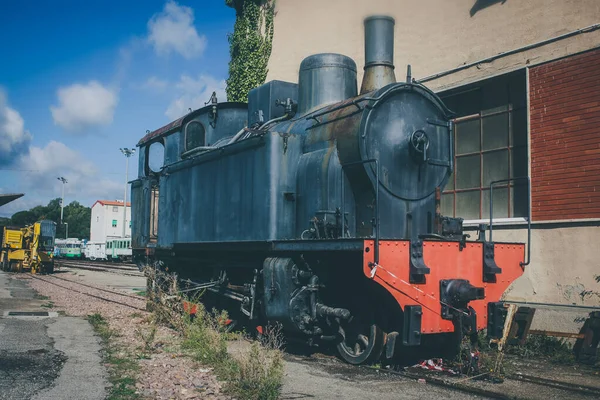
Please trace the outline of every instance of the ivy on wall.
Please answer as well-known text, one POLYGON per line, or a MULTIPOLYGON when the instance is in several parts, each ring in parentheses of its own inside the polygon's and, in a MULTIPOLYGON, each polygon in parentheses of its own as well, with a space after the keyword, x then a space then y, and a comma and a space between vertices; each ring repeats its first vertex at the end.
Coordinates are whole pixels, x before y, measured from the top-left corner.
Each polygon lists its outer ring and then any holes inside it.
POLYGON ((272 49, 274 10, 275 0, 225 0, 226 5, 236 10, 236 20, 233 33, 228 36, 230 47, 229 75, 226 90, 228 101, 247 102, 248 91, 264 83, 267 75, 267 65, 272 49))

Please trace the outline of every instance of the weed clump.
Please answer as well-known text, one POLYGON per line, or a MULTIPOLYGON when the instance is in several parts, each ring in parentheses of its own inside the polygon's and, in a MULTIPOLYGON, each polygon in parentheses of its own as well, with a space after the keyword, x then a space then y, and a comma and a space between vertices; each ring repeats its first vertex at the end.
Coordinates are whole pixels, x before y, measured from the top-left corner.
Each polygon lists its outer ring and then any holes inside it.
POLYGON ((157 326, 154 320, 150 322, 150 326, 146 329, 139 325, 135 330, 137 335, 141 340, 143 344, 143 351, 146 353, 150 353, 153 349, 155 338, 157 331, 157 326))
POLYGON ((207 312, 202 305, 198 305, 194 320, 185 327, 184 334, 185 339, 182 347, 193 352, 194 358, 204 364, 213 365, 217 367, 225 362, 229 356, 227 352, 227 344, 224 329, 222 329, 215 315, 207 312))
POLYGON ((524 359, 531 359, 533 358, 545 360, 555 364, 566 365, 571 365, 575 364, 576 359, 574 355, 572 345, 567 340, 545 335, 529 335, 523 345, 506 345, 504 352, 499 352, 495 344, 491 344, 484 331, 480 331, 478 335, 476 347, 479 351, 478 356, 478 365, 481 374, 485 374, 492 378, 497 378, 514 373, 513 368, 511 363, 506 364, 504 361, 504 354, 515 356, 524 359))
POLYGON ((258 343, 254 342, 247 352, 235 358, 237 368, 233 370, 234 374, 230 383, 229 387, 231 391, 236 397, 244 399, 257 399, 274 400, 279 397, 283 375, 283 359, 281 351, 273 349, 267 350, 258 343))
POLYGON ((520 346, 512 346, 508 348, 508 353, 516 355, 525 358, 529 358, 538 357, 546 359, 552 363, 564 365, 573 365, 576 361, 571 343, 566 340, 544 335, 529 335, 524 345, 520 346))
POLYGON ((258 341, 253 342, 250 346, 240 346, 245 349, 234 353, 228 352, 228 341, 241 340, 242 334, 230 332, 229 318, 227 312, 214 310, 208 311, 199 300, 201 294, 191 299, 177 290, 177 277, 154 270, 145 272, 153 282, 149 284, 148 294, 153 303, 151 307, 157 322, 173 328, 181 333, 183 337, 182 349, 186 350, 194 359, 206 366, 212 367, 218 379, 223 382, 225 390, 239 400, 256 399, 274 400, 279 397, 283 379, 283 355, 281 349, 283 345, 283 337, 280 326, 270 326, 265 328, 258 341))
POLYGON ((190 352, 196 360, 205 365, 213 367, 218 378, 225 382, 225 390, 239 399, 278 399, 283 377, 283 357, 279 346, 282 342, 280 331, 272 328, 266 328, 259 342, 253 342, 247 349, 235 354, 229 354, 227 345, 228 340, 237 338, 228 331, 226 323, 228 316, 226 312, 208 311, 201 304, 197 304, 195 318, 186 327, 184 334, 184 341, 182 347, 190 352))

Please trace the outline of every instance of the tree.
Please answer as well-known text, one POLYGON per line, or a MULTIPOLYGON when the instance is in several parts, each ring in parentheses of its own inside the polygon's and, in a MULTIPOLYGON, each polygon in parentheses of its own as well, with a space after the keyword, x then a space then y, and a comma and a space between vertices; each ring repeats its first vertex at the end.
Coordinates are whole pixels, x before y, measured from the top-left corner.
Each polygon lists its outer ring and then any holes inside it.
POLYGON ((76 201, 74 201, 64 208, 64 220, 68 223, 69 237, 73 237, 83 239, 89 239, 90 233, 91 208, 83 206, 76 201))
POLYGON ((37 218, 36 213, 31 210, 27 211, 21 211, 16 213, 12 215, 10 225, 22 227, 29 225, 36 222, 37 218))
POLYGON ((227 80, 227 86, 226 90, 228 101, 247 102, 248 92, 252 89, 263 84, 267 75, 267 65, 271 53, 274 28, 274 12, 275 0, 225 0, 226 5, 235 9, 236 13, 236 20, 233 34, 227 35, 230 46, 229 76, 227 80))
MULTIPOLYGON (((22 227, 32 224, 43 219, 50 220, 57 223, 57 238, 65 238, 66 230, 65 224, 60 224, 60 197, 50 201, 47 206, 38 206, 26 211, 20 211, 16 213, 7 221, 0 221, 0 225, 6 225, 22 227)), ((81 239, 89 239, 91 215, 91 208, 82 205, 75 200, 63 208, 63 222, 68 223, 68 236, 81 239)))

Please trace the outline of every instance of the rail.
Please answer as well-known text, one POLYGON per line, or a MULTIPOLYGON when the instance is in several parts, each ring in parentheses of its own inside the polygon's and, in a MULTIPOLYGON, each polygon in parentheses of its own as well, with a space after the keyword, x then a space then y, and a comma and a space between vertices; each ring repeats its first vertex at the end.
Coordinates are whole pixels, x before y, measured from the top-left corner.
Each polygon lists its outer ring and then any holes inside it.
MULTIPOLYGON (((520 399, 521 397, 512 393, 508 393, 501 387, 495 390, 470 384, 469 381, 487 376, 492 376, 491 372, 485 372, 481 374, 464 378, 455 379, 418 372, 400 371, 384 368, 368 366, 361 366, 365 370, 369 370, 398 376, 412 380, 419 380, 437 386, 487 398, 507 400, 511 400, 520 399)), ((509 375, 504 377, 502 381, 515 381, 528 383, 582 396, 591 396, 597 399, 600 394, 600 387, 592 386, 559 380, 554 380, 542 377, 518 373, 509 375)))

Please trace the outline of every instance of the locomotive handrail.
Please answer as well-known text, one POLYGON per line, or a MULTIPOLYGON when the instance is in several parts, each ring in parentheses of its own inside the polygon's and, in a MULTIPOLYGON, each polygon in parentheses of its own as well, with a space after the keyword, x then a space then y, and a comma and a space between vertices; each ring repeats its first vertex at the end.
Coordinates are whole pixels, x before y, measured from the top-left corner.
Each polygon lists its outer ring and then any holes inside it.
MULTIPOLYGON (((349 102, 345 102, 334 107, 318 112, 309 115, 304 118, 307 120, 314 119, 318 124, 323 123, 316 118, 348 107, 353 105, 357 107, 360 112, 362 109, 358 103, 369 101, 378 101, 387 95, 390 91, 395 90, 398 86, 394 86, 389 88, 382 93, 378 96, 374 97, 363 97, 353 100, 349 102)), ((411 84, 405 84, 401 86, 406 86, 411 84)))
MULTIPOLYGON (((531 196, 531 181, 529 176, 522 176, 494 181, 490 183, 490 207, 489 242, 493 243, 493 187, 498 184, 521 180, 527 180, 527 193, 528 203, 531 196)), ((519 264, 523 267, 530 264, 531 254, 531 217, 532 213, 530 204, 528 204, 528 208, 527 227, 528 231, 527 238, 527 258, 526 262, 522 262, 519 264)))
POLYGON ((359 164, 363 165, 369 163, 375 163, 376 167, 376 180, 375 203, 375 238, 374 259, 375 265, 379 265, 379 250, 380 230, 379 207, 379 163, 377 159, 369 159, 365 160, 361 160, 347 163, 341 166, 342 170, 341 189, 342 208, 341 212, 342 216, 342 238, 345 234, 345 204, 344 169, 345 167, 359 164))

